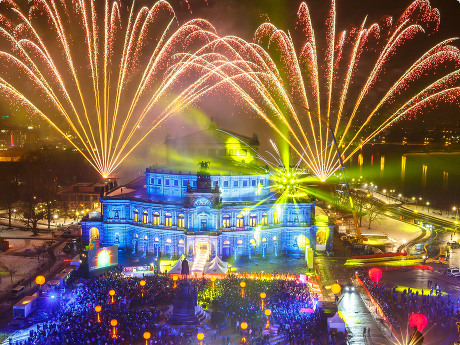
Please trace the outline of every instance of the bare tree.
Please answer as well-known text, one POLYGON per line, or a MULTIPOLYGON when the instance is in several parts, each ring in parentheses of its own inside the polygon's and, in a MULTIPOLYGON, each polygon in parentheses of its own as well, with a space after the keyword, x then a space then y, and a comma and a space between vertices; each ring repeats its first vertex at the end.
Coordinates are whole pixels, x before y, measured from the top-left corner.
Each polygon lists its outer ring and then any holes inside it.
POLYGON ((381 206, 375 203, 367 203, 364 208, 365 208, 366 215, 365 213, 365 219, 367 219, 368 223, 368 229, 370 229, 372 223, 377 223, 382 220, 383 220, 384 216, 383 214, 384 210, 381 206))
POLYGON ((40 255, 46 253, 47 251, 47 245, 44 243, 42 243, 42 244, 38 246, 39 245, 34 245, 35 253, 36 251, 38 262, 40 259, 40 255))
POLYGON ((13 283, 13 278, 14 274, 16 274, 19 270, 19 269, 15 267, 10 264, 4 264, 0 262, 0 263, 8 274, 10 275, 11 283, 13 283))

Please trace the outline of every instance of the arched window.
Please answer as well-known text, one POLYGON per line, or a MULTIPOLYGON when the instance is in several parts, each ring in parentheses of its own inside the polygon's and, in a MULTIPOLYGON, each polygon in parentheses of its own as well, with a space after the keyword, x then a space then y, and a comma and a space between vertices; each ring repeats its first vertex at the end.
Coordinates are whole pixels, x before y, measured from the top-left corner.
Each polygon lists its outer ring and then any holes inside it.
POLYGON ((172 226, 172 217, 171 213, 166 213, 165 216, 165 221, 164 225, 167 227, 168 227, 172 226))
POLYGON ((230 241, 229 240, 225 240, 223 243, 223 245, 230 245, 230 241))
POLYGON ((144 211, 143 214, 143 218, 142 222, 145 224, 148 223, 148 211, 144 211))
POLYGON ((262 237, 262 243, 268 242, 266 241, 268 240, 264 237, 263 239, 262 237))
POLYGON ((119 240, 120 236, 119 233, 115 233, 115 243, 120 243, 120 238, 119 240))
POLYGON ((250 214, 249 220, 249 224, 252 228, 253 227, 257 226, 257 215, 255 214, 250 214))
POLYGON ((185 226, 185 218, 184 214, 179 214, 178 217, 178 221, 177 226, 181 228, 184 228, 185 226))
POLYGON ((241 240, 237 240, 237 244, 240 245, 244 244, 242 243, 244 242, 240 239, 241 240))
POLYGON ((251 239, 250 242, 251 245, 255 245, 255 239, 251 239))
POLYGON ((179 245, 183 245, 184 244, 184 240, 182 239, 181 239, 178 241, 179 245))
POLYGON ((277 211, 274 211, 273 216, 273 224, 278 224, 279 222, 279 215, 277 211))
POLYGON ((159 225, 160 223, 160 216, 159 212, 154 212, 153 215, 153 225, 159 225))
POLYGON ((166 238, 166 243, 170 244, 172 242, 170 238, 168 238, 167 240, 166 238))
POLYGON ((273 241, 277 241, 277 236, 274 236, 273 239, 273 241))
POLYGON ((138 234, 135 234, 135 238, 137 239, 138 238, 138 234))
POLYGON ((244 228, 244 219, 242 214, 238 214, 237 217, 237 228, 244 228))
POLYGON ((144 240, 148 240, 148 236, 146 234, 144 237, 144 240))
POLYGON ((230 215, 227 214, 223 216, 222 227, 225 228, 230 228, 230 215))
POLYGON ((138 222, 139 220, 139 212, 136 208, 134 211, 134 215, 133 220, 134 222, 138 222))
POLYGON ((262 225, 266 226, 267 224, 268 226, 268 217, 267 213, 263 213, 262 216, 262 221, 261 219, 262 225))
POLYGON ((114 214, 114 218, 117 219, 119 219, 119 211, 117 210, 113 211, 116 212, 114 214))
POLYGON ((157 242, 159 242, 159 238, 157 237, 155 237, 154 241, 157 242))

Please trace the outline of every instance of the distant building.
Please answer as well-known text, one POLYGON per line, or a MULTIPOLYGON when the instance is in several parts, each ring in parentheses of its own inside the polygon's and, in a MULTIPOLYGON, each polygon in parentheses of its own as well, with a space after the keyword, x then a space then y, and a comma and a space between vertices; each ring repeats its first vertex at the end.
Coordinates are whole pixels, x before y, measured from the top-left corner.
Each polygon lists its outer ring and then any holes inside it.
POLYGON ((58 199, 62 202, 70 204, 73 208, 81 210, 86 209, 95 209, 99 208, 100 204, 99 198, 103 195, 106 185, 102 183, 77 183, 66 188, 58 192, 58 199))

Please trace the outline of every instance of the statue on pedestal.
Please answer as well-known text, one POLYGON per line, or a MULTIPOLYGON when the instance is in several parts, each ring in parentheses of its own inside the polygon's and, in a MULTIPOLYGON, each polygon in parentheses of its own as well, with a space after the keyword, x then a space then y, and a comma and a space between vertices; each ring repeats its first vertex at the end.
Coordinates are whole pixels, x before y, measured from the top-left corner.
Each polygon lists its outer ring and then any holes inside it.
POLYGON ((182 262, 181 273, 182 279, 178 282, 175 298, 173 305, 173 315, 169 318, 168 323, 176 325, 184 324, 189 325, 198 324, 199 321, 195 313, 195 309, 197 305, 197 300, 198 290, 196 286, 191 286, 190 281, 186 278, 190 274, 188 260, 184 258, 182 262))

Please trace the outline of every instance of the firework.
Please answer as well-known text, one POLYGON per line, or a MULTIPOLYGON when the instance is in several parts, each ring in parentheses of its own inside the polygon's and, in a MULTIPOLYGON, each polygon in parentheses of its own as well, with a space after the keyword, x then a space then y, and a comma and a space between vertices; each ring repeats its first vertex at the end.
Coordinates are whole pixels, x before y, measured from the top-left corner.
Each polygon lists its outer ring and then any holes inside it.
POLYGON ((460 94, 459 79, 460 51, 451 43, 456 39, 448 39, 437 44, 417 58, 407 69, 395 77, 395 71, 401 70, 401 58, 398 54, 414 55, 414 51, 408 52, 411 42, 437 29, 440 17, 437 9, 431 7, 428 0, 417 0, 410 5, 397 21, 385 16, 379 23, 366 24, 367 18, 357 27, 338 33, 336 27, 336 6, 333 0, 327 20, 325 40, 317 40, 308 7, 305 3, 300 4, 296 29, 288 33, 269 23, 262 24, 256 32, 253 44, 236 37, 217 38, 201 49, 202 59, 199 63, 204 66, 219 64, 213 75, 221 78, 215 85, 227 85, 235 94, 235 98, 241 100, 266 121, 278 135, 303 162, 305 166, 323 181, 341 167, 335 146, 330 144, 334 134, 344 162, 348 161, 361 147, 396 121, 416 114, 426 107, 433 107, 440 102, 458 102, 460 94), (211 51, 221 56, 210 64, 206 58, 212 55, 211 51))
POLYGON ((14 104, 28 110, 29 114, 42 117, 59 132, 105 177, 109 176, 139 143, 171 114, 180 110, 192 100, 197 100, 193 92, 205 90, 206 75, 197 74, 180 53, 193 51, 202 45, 204 38, 215 29, 205 20, 196 19, 179 26, 172 7, 165 1, 158 1, 150 7, 136 6, 134 1, 127 7, 114 0, 31 0, 25 8, 12 0, 0 2, 0 61, 2 68, 0 74, 0 88, 4 97, 14 104), (177 68, 174 63, 181 63, 177 68))

